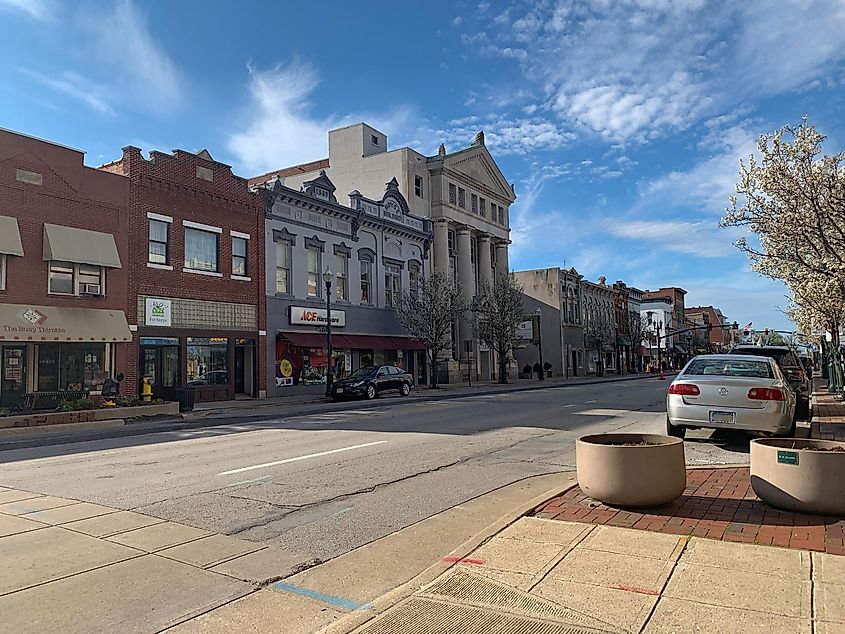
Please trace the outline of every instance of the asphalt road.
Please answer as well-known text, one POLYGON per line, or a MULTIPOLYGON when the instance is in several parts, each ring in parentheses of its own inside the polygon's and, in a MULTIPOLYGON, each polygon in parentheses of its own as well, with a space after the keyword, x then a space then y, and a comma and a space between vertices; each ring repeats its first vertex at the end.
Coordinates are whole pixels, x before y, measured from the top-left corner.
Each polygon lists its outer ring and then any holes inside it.
MULTIPOLYGON (((373 408, 349 404, 342 410, 247 422, 236 412, 231 412, 232 422, 216 419, 214 425, 118 437, 98 437, 80 442, 0 450, 0 485, 89 501, 145 513, 250 540, 268 542, 289 550, 303 561, 326 560, 502 486, 534 475, 575 469, 575 439, 582 434, 615 431, 663 432, 666 381, 648 379, 436 400, 380 399, 373 408)), ((708 432, 692 432, 686 444, 688 464, 747 463, 749 442, 741 435, 713 436, 708 432)))

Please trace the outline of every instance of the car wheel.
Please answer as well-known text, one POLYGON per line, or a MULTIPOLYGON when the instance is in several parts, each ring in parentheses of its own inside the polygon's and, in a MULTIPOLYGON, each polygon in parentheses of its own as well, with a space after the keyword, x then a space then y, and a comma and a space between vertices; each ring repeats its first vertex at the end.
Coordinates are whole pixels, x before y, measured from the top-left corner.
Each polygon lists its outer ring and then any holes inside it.
POLYGON ((666 424, 666 431, 667 435, 681 439, 685 438, 686 431, 686 427, 672 425, 667 417, 666 424))
POLYGON ((407 383, 403 383, 401 389, 401 394, 404 396, 408 396, 410 393, 411 389, 409 384, 407 383))
POLYGON ((367 399, 371 400, 376 398, 377 394, 377 390, 373 384, 367 386, 366 391, 366 395, 367 399))

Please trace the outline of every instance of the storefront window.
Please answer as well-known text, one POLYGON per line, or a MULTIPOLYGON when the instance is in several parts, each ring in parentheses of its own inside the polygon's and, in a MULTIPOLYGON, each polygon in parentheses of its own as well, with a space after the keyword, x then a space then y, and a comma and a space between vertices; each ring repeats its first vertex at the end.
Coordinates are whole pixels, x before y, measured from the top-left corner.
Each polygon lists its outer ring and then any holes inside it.
MULTIPOLYGON (((302 348, 303 382, 306 385, 326 383, 327 367, 327 351, 323 348, 302 348)), ((333 374, 335 379, 343 378, 351 371, 351 350, 333 350, 333 374)))
POLYGON ((230 383, 229 370, 229 338, 188 338, 187 340, 187 379, 189 385, 224 385, 230 383))
POLYGON ((105 343, 99 344, 39 344, 38 349, 37 360, 38 378, 37 383, 39 391, 83 390, 99 391, 107 377, 105 366, 105 343))

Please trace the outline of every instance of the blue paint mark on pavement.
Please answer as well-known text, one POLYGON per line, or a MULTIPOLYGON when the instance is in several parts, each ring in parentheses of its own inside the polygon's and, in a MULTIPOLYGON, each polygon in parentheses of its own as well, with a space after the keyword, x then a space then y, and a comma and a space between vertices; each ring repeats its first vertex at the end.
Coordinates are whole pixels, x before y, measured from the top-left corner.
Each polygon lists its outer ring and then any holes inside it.
POLYGON ((310 598, 320 602, 352 611, 362 609, 372 609, 372 604, 368 603, 364 604, 311 590, 290 584, 283 581, 278 581, 271 585, 272 588, 310 598))

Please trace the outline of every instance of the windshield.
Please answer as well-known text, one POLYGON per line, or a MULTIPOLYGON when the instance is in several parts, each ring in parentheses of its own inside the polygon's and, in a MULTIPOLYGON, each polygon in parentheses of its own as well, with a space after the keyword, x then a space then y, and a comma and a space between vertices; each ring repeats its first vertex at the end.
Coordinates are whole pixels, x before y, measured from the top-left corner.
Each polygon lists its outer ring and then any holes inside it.
POLYGON ((357 379, 368 378, 374 374, 377 368, 373 367, 362 367, 357 370, 351 374, 349 378, 353 379, 357 379))
POLYGON ((782 367, 793 367, 797 364, 790 350, 783 350, 767 348, 747 349, 749 348, 738 348, 731 351, 731 354, 735 354, 759 356, 764 356, 772 358, 782 367))
POLYGON ((774 378, 770 364, 764 361, 738 359, 734 360, 701 358, 691 362, 688 368, 684 371, 683 375, 709 375, 739 377, 774 378))

